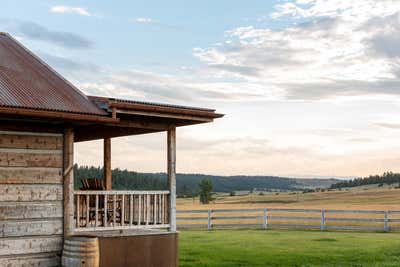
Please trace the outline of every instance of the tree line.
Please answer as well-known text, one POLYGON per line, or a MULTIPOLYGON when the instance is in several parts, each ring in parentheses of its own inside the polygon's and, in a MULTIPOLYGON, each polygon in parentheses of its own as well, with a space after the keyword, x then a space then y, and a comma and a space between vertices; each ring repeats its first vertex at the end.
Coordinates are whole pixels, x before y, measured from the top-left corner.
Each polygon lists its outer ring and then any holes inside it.
POLYGON ((386 172, 381 175, 371 175, 367 177, 361 178, 357 178, 332 184, 330 188, 335 189, 349 187, 355 187, 364 185, 377 184, 387 184, 391 185, 396 183, 400 184, 400 173, 386 172))
MULTIPOLYGON (((200 191, 199 184, 202 180, 209 180, 213 186, 213 191, 216 192, 249 191, 256 189, 261 190, 295 190, 301 186, 295 179, 289 178, 269 176, 219 176, 196 174, 181 174, 177 173, 177 192, 178 196, 189 197, 199 195, 200 191)), ((166 173, 143 173, 116 168, 112 170, 112 188, 118 190, 163 190, 167 189, 167 177, 166 173)), ((103 167, 84 166, 74 165, 75 188, 78 189, 82 187, 82 179, 94 178, 99 179, 103 178, 103 167)))

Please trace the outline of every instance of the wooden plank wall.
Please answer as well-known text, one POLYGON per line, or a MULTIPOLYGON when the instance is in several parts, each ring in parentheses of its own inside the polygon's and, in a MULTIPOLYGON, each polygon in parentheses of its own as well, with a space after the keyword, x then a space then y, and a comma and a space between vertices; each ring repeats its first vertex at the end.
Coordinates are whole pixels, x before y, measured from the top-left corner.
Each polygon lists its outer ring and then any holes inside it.
POLYGON ((63 181, 62 177, 63 159, 63 135, 59 134, 6 131, 0 131, 0 266, 38 266, 42 267, 59 266, 63 237, 63 181))

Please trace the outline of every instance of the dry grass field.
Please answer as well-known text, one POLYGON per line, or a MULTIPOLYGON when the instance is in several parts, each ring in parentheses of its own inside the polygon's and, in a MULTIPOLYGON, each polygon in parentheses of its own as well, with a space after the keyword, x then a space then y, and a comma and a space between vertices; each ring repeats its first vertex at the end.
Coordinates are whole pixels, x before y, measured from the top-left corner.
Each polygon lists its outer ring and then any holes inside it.
MULTIPOLYGON (((297 192, 282 192, 256 193, 234 196, 227 194, 216 194, 213 202, 207 205, 200 204, 198 199, 184 198, 178 199, 177 210, 228 209, 269 208, 286 208, 309 209, 317 209, 317 212, 291 212, 279 211, 269 212, 269 215, 281 217, 280 219, 269 220, 271 224, 292 224, 312 226, 317 228, 320 227, 320 209, 329 210, 379 210, 383 211, 392 210, 400 210, 400 189, 390 188, 359 188, 355 189, 307 193, 297 192), (298 219, 293 218, 289 220, 282 218, 286 216, 297 216, 298 219), (299 217, 313 217, 313 220, 303 220, 299 217)), ((341 227, 345 226, 376 227, 377 231, 384 230, 383 213, 375 214, 370 214, 326 213, 326 223, 327 227, 341 227), (362 221, 366 219, 380 220, 371 222, 362 221), (356 221, 349 221, 351 218, 356 218, 356 221)), ((216 217, 233 216, 262 216, 262 212, 258 211, 254 212, 223 212, 213 213, 213 226, 218 227, 218 224, 250 224, 261 225, 263 220, 259 217, 256 219, 226 219, 216 217)), ((178 213, 179 223, 183 225, 201 224, 202 225, 207 224, 207 213, 178 213), (194 218, 205 218, 201 220, 182 219, 185 218, 194 218)), ((400 227, 400 222, 391 221, 389 225, 390 229, 394 229, 394 227, 400 227)), ((391 214, 389 218, 399 220, 400 214, 391 214)))
POLYGON ((200 204, 198 198, 179 198, 177 201, 177 210, 202 209, 215 209, 256 208, 305 208, 328 209, 352 209, 385 210, 400 210, 400 189, 390 188, 363 188, 361 189, 353 189, 338 191, 330 191, 309 193, 295 192, 266 192, 262 195, 258 193, 254 193, 238 196, 230 196, 226 194, 219 193, 214 195, 215 199, 212 203, 205 205, 200 204))

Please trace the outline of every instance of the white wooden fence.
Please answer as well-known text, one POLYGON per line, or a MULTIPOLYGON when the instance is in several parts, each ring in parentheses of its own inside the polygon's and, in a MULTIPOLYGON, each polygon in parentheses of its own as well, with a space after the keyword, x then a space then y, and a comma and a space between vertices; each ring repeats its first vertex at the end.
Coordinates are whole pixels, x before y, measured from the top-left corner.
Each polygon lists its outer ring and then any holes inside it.
POLYGON ((400 230, 400 211, 394 210, 387 211, 381 210, 345 210, 323 209, 298 209, 276 208, 258 208, 254 209, 219 209, 197 210, 177 210, 177 224, 178 228, 208 228, 206 229, 223 228, 256 227, 266 228, 289 228, 312 229, 328 230, 332 229, 341 230, 348 230, 387 231, 393 231, 400 230))

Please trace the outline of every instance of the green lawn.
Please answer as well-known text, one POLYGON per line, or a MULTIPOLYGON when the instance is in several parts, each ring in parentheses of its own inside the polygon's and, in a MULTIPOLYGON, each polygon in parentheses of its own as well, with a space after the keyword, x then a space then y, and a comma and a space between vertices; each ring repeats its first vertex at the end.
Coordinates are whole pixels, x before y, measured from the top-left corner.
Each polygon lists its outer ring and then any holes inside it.
POLYGON ((180 232, 179 255, 179 266, 216 266, 220 267, 227 266, 339 266, 400 266, 400 233, 376 233, 342 232, 297 231, 285 230, 214 230, 212 231, 184 231, 180 232))

